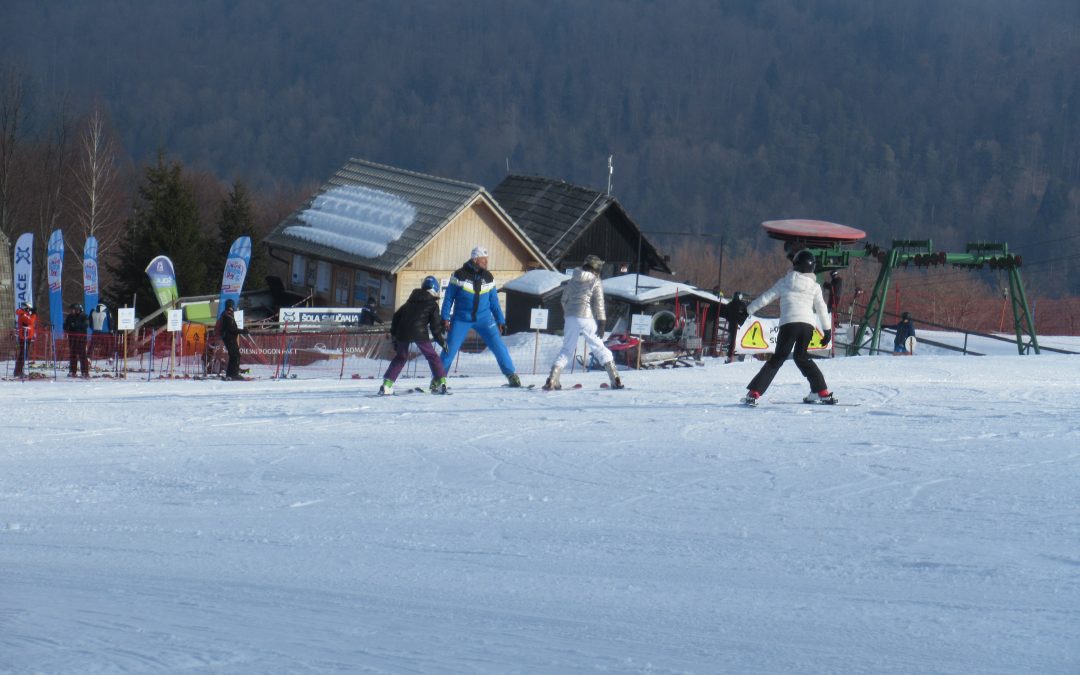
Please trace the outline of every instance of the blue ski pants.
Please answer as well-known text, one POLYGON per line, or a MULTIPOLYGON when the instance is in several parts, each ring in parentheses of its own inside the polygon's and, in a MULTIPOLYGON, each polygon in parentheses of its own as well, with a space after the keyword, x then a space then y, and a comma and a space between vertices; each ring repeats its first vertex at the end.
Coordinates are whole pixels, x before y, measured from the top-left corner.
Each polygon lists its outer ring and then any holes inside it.
POLYGON ((500 336, 498 327, 493 318, 474 322, 453 319, 446 341, 447 347, 440 357, 444 368, 448 374, 455 358, 470 329, 475 330, 495 357, 502 373, 507 376, 515 373, 515 368, 509 353, 500 336))

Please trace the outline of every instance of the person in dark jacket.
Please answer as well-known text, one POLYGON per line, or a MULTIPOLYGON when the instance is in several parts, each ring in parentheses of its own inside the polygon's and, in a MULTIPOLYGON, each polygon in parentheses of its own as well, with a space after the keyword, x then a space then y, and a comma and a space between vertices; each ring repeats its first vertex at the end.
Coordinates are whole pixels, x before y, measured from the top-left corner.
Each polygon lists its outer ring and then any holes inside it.
POLYGON ((67 338, 69 353, 69 377, 77 377, 79 368, 83 378, 89 378, 89 359, 87 355, 87 333, 89 325, 89 318, 84 312, 81 304, 75 302, 69 306, 69 312, 65 318, 63 326, 67 338))
POLYGON ((738 330, 748 317, 747 306, 747 295, 741 291, 735 293, 730 301, 722 306, 719 315, 727 321, 728 338, 727 353, 727 362, 735 361, 735 349, 738 330))
POLYGON ((843 290, 843 280, 837 270, 832 270, 829 275, 829 279, 824 285, 827 295, 827 305, 830 313, 835 314, 840 311, 840 302, 843 290))
POLYGON ((227 299, 224 311, 219 319, 219 334, 225 345, 228 355, 228 360, 225 377, 226 380, 242 380, 239 367, 240 356, 238 342, 239 335, 249 333, 248 329, 239 329, 235 319, 235 302, 231 299, 227 299))
POLYGON ((370 296, 367 301, 366 306, 361 309, 358 321, 359 325, 364 326, 372 326, 378 323, 383 323, 377 316, 377 302, 375 296, 370 296))
POLYGON ((905 311, 901 313, 901 318, 898 323, 883 327, 892 329, 896 331, 894 339, 894 353, 899 354, 909 354, 912 352, 907 343, 909 338, 915 338, 916 336, 911 314, 905 311))
POLYGON ((431 393, 446 394, 446 373, 442 362, 432 345, 432 336, 445 350, 445 342, 439 307, 440 284, 434 276, 429 276, 424 279, 420 288, 413 290, 408 299, 393 315, 390 332, 395 354, 384 375, 384 381, 379 390, 379 395, 391 395, 396 381, 408 359, 410 345, 415 343, 428 362, 433 377, 431 393))

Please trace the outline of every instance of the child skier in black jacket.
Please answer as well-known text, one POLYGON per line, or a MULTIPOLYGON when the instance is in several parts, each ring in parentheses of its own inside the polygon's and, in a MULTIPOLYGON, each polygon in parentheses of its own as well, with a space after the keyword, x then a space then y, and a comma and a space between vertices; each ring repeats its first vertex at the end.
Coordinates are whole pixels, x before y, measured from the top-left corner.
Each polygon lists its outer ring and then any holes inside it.
POLYGON ((390 331, 396 355, 390 363, 379 391, 383 395, 393 394, 393 386, 407 361, 410 344, 415 343, 428 362, 433 376, 431 393, 446 393, 446 373, 441 361, 432 344, 432 335, 439 345, 446 345, 438 302, 440 287, 438 280, 432 275, 424 279, 421 288, 414 290, 405 304, 394 313, 390 331))

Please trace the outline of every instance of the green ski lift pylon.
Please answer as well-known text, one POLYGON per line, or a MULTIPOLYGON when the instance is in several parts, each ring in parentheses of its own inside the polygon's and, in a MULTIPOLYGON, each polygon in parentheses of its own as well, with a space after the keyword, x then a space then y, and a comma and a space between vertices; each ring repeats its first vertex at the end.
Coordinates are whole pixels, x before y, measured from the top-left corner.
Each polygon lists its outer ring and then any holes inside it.
POLYGON ((1029 306, 1019 270, 1022 257, 1008 253, 1008 245, 1004 243, 976 242, 967 244, 965 253, 934 252, 932 240, 894 240, 889 251, 873 251, 872 247, 867 248, 881 262, 881 269, 858 328, 847 349, 848 356, 857 355, 869 344, 870 354, 878 351, 886 298, 893 269, 902 265, 930 266, 949 265, 962 268, 1003 270, 1008 274, 1013 314, 1013 325, 1019 354, 1040 353, 1029 306))

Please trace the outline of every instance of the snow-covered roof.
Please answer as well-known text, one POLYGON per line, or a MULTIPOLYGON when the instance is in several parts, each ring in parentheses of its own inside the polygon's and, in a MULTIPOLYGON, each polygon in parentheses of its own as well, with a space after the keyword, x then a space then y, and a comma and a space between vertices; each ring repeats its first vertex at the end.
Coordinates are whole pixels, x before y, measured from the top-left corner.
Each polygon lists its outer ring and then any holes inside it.
POLYGON ((286 227, 283 233, 314 243, 330 247, 364 258, 376 258, 385 252, 389 243, 397 240, 416 221, 417 209, 400 196, 367 187, 346 185, 332 188, 314 198, 312 205, 297 214, 297 218, 305 224, 286 227))
POLYGON ((490 208, 511 234, 519 240, 539 263, 550 270, 553 266, 523 231, 482 186, 424 174, 353 158, 331 177, 310 202, 288 217, 262 240, 272 247, 333 262, 395 274, 459 214, 473 205, 483 204, 490 208))
POLYGON ((722 300, 717 296, 687 284, 657 278, 645 275, 627 274, 621 276, 604 279, 602 283, 605 295, 620 298, 637 303, 650 303, 668 299, 679 295, 680 297, 691 296, 718 303, 722 300))
POLYGON ((502 285, 502 289, 514 291, 537 296, 542 296, 557 288, 570 279, 569 275, 554 271, 542 270, 532 270, 502 285))

